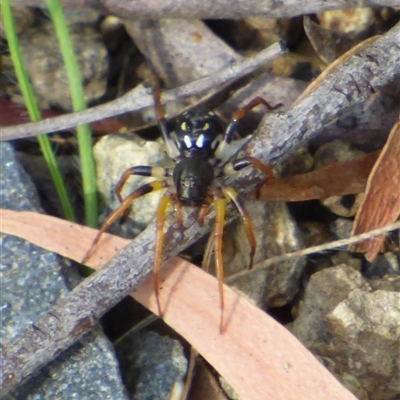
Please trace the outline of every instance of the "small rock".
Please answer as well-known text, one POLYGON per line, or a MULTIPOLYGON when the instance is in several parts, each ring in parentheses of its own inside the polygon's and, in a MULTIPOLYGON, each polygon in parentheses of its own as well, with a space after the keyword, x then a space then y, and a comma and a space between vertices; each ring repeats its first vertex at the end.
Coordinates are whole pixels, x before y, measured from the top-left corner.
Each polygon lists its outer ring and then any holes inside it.
POLYGON ((386 252, 386 253, 378 255, 372 263, 367 262, 365 267, 363 273, 366 278, 373 279, 378 279, 383 277, 386 275, 391 275, 396 276, 400 275, 399 258, 398 260, 399 255, 395 252, 386 252))
POLYGON ((357 288, 361 288, 365 290, 370 290, 359 271, 355 271, 352 267, 345 265, 339 266, 322 270, 312 275, 304 293, 304 297, 299 307, 298 316, 292 325, 291 330, 306 346, 311 348, 319 343, 327 343, 331 338, 326 323, 325 318, 326 314, 332 311, 340 301, 346 299, 351 291, 357 288))
MULTIPOLYGON (((141 139, 138 135, 131 133, 128 134, 108 135, 100 140, 94 147, 94 156, 96 160, 97 170, 97 182, 98 190, 106 207, 104 215, 108 215, 110 211, 118 207, 119 203, 118 199, 115 194, 115 186, 120 179, 124 171, 133 166, 141 165, 152 166, 161 166, 166 167, 175 165, 165 151, 164 145, 157 141, 149 141, 141 139)), ((130 221, 129 226, 122 226, 118 227, 118 231, 122 228, 122 235, 132 238, 139 233, 154 219, 157 207, 163 191, 158 191, 141 197, 132 202, 131 210, 129 215, 130 221)), ((154 180, 154 178, 147 178, 135 175, 133 175, 126 183, 122 191, 122 196, 124 197, 144 184, 154 180)))
MULTIPOLYGON (((23 329, 34 322, 42 313, 47 311, 61 297, 65 296, 69 290, 67 282, 75 282, 80 278, 70 261, 61 258, 57 255, 11 235, 0 235, 1 252, 0 277, 1 285, 0 308, 0 335, 3 345, 15 338, 23 329)), ((94 399, 124 400, 127 398, 120 378, 118 366, 112 347, 100 329, 100 327, 88 333, 78 342, 66 350, 27 381, 12 392, 10 398, 17 399, 94 399)), ((41 212, 40 205, 36 190, 26 173, 16 160, 12 147, 3 141, 0 145, 0 179, 2 183, 0 189, 0 200, 2 207, 20 211, 27 210, 41 212)))
POLYGON ((360 193, 355 195, 337 196, 332 196, 325 199, 321 200, 321 204, 330 209, 331 212, 339 216, 344 217, 351 217, 355 216, 357 212, 362 201, 364 194, 360 193))
POLYGON ((393 276, 391 275, 387 275, 380 279, 374 279, 368 280, 369 284, 374 291, 377 290, 381 290, 399 292, 400 294, 400 275, 393 276))
MULTIPOLYGON (((329 226, 330 230, 334 235, 337 239, 345 239, 350 238, 353 225, 353 220, 346 218, 341 218, 339 217, 332 221, 329 226)), ((345 250, 346 250, 346 246, 341 247, 345 250)))
POLYGON ((306 248, 319 245, 326 243, 331 239, 331 235, 327 228, 325 224, 315 221, 304 221, 299 224, 300 228, 304 235, 305 246, 306 248))
MULTIPOLYGON (((287 253, 302 248, 302 238, 301 233, 284 203, 280 202, 271 202, 267 203, 248 200, 245 204, 250 215, 256 237, 257 249, 254 260, 255 265, 273 256, 287 253)), ((305 265, 304 259, 296 259, 278 263, 265 270, 256 271, 234 282, 234 286, 245 293, 257 304, 270 307, 280 307, 291 301, 298 292, 300 278, 305 265)), ((241 219, 237 220, 231 227, 227 227, 223 246, 225 267, 227 276, 244 269, 249 265, 249 246, 241 219)))
MULTIPOLYGON (((14 27, 17 34, 21 33, 25 29, 32 25, 35 19, 35 13, 34 9, 30 7, 16 6, 11 6, 11 10, 14 23, 14 27)), ((0 36, 5 39, 6 35, 4 29, 3 17, 0 20, 0 36)))
MULTIPOLYGON (((41 99, 41 106, 47 108, 54 106, 66 110, 72 110, 69 87, 58 43, 52 26, 49 22, 40 27, 33 27, 23 32, 20 37, 19 42, 25 65, 36 93, 41 99)), ((80 24, 69 26, 70 34, 84 87, 85 102, 90 103, 99 99, 106 91, 108 67, 108 55, 101 36, 91 25, 86 26, 80 24)))
POLYGON ((344 10, 330 10, 320 13, 316 13, 322 27, 336 32, 349 33, 359 33, 368 30, 375 21, 374 12, 372 8, 364 7, 360 7, 344 10))
POLYGON ((182 345, 176 340, 160 336, 154 332, 141 332, 129 334, 121 341, 116 344, 116 351, 123 373, 123 379, 130 396, 131 400, 163 399, 167 398, 173 384, 178 380, 182 380, 186 374, 187 368, 187 361, 183 353, 182 345))
POLYGON ((306 289, 303 301, 300 305, 299 315, 290 327, 296 336, 317 356, 321 359, 326 367, 361 400, 393 400, 400 391, 400 292, 380 290, 374 292, 359 272, 346 265, 342 265, 320 271, 312 275, 306 289))
POLYGON ((341 264, 344 264, 351 267, 355 270, 361 272, 363 260, 359 257, 356 257, 345 251, 341 251, 336 253, 331 256, 331 259, 334 265, 337 266, 341 264))
POLYGON ((400 392, 400 293, 379 290, 372 293, 366 292, 360 289, 355 289, 349 294, 348 298, 340 303, 326 316, 327 328, 332 337, 330 348, 332 352, 331 357, 335 359, 336 369, 342 376, 346 374, 354 376, 368 393, 370 399, 385 400, 394 399, 400 392))

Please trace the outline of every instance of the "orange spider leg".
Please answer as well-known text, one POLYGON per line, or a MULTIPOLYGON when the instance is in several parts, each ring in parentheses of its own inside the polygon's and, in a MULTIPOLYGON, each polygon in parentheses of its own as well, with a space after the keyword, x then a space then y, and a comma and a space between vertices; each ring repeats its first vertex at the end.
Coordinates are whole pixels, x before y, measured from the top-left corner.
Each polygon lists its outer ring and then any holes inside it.
POLYGON ((265 181, 269 180, 269 179, 273 178, 274 175, 272 170, 260 160, 258 158, 250 157, 246 157, 247 160, 256 168, 265 174, 265 181))
POLYGON ((166 215, 167 209, 170 204, 172 200, 172 195, 169 193, 165 193, 161 198, 158 207, 157 211, 156 224, 156 235, 155 248, 153 270, 153 280, 154 288, 159 316, 162 317, 163 313, 162 314, 159 295, 159 291, 160 287, 159 282, 159 271, 161 266, 162 256, 162 251, 164 239, 164 226, 166 215))
POLYGON ((274 176, 272 169, 270 168, 257 158, 251 157, 247 157, 247 160, 257 169, 264 173, 265 177, 261 182, 257 184, 255 191, 256 191, 256 199, 259 199, 262 186, 270 179, 272 179, 274 176))
POLYGON ((117 183, 115 188, 115 192, 121 204, 122 202, 122 197, 121 192, 126 182, 131 175, 138 175, 148 177, 152 177, 156 178, 160 180, 165 177, 171 176, 171 170, 167 168, 159 167, 139 166, 131 167, 124 171, 121 177, 117 183))
POLYGON ((255 251, 256 249, 256 241, 255 237, 250 216, 248 212, 239 198, 237 192, 233 188, 229 187, 223 187, 222 191, 226 199, 234 204, 236 208, 242 219, 245 230, 250 247, 250 258, 249 269, 251 269, 253 265, 255 251))
MULTIPOLYGON (((156 178, 160 180, 165 177, 171 176, 173 174, 169 168, 156 167, 144 166, 135 166, 127 169, 123 173, 116 185, 115 190, 116 196, 121 204, 123 200, 121 192, 126 182, 131 175, 135 175, 147 177, 152 177, 156 178)), ((122 221, 123 221, 128 217, 129 213, 129 209, 130 208, 126 209, 121 217, 122 221)))
POLYGON ((176 196, 174 196, 172 200, 173 207, 176 214, 178 223, 181 230, 183 230, 184 226, 183 225, 183 220, 182 205, 176 196))
POLYGON ((92 252, 95 247, 99 241, 102 235, 110 225, 123 215, 130 206, 133 201, 134 200, 142 196, 151 192, 165 188, 168 186, 166 181, 155 181, 144 185, 134 191, 124 198, 121 203, 106 219, 102 225, 93 242, 90 248, 81 262, 84 263, 89 259, 92 252))
POLYGON ((210 204, 204 203, 200 205, 199 210, 197 216, 197 221, 200 226, 202 226, 204 222, 204 218, 208 210, 210 204))
POLYGON ((230 119, 230 121, 225 131, 223 140, 218 147, 215 154, 218 159, 226 160, 226 146, 230 144, 238 122, 254 108, 259 105, 264 105, 267 109, 271 111, 276 109, 282 106, 282 103, 272 106, 265 100, 261 97, 256 97, 251 101, 247 104, 233 113, 230 119))
POLYGON ((284 104, 280 103, 274 106, 271 106, 266 100, 261 97, 256 97, 251 101, 247 104, 233 113, 231 119, 234 122, 236 122, 243 118, 247 113, 257 106, 263 104, 268 110, 272 111, 282 106, 284 104))
POLYGON ((206 197, 201 205, 200 204, 199 210, 197 216, 197 221, 200 226, 202 226, 203 225, 205 216, 209 208, 209 206, 212 201, 212 197, 210 196, 206 196, 206 197))
POLYGON ((250 165, 252 165, 257 169, 261 171, 266 177, 257 185, 256 189, 256 198, 260 198, 260 192, 261 188, 269 179, 273 178, 273 172, 267 165, 263 164, 261 160, 253 157, 243 157, 231 162, 226 164, 223 168, 224 173, 228 175, 234 174, 236 172, 250 165))
POLYGON ((223 282, 224 280, 223 259, 222 254, 222 244, 223 234, 225 215, 225 201, 221 198, 214 198, 214 202, 213 200, 216 215, 214 233, 215 242, 214 243, 214 251, 216 274, 218 281, 220 300, 221 315, 220 320, 220 331, 222 334, 223 328, 224 302, 223 282))
POLYGON ((215 239, 213 235, 210 235, 207 241, 206 246, 204 252, 203 259, 200 267, 206 271, 208 271, 211 264, 211 260, 214 246, 215 239))

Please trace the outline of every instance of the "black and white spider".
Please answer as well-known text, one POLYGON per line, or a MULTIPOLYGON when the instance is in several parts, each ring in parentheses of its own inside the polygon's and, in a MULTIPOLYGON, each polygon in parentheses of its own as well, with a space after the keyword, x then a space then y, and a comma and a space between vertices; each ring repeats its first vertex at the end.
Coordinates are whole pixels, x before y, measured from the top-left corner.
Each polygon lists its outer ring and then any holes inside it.
POLYGON ((238 193, 231 187, 222 185, 220 178, 234 173, 248 166, 252 165, 265 174, 265 181, 272 176, 272 171, 259 160, 252 157, 245 157, 229 159, 229 147, 238 122, 253 108, 262 104, 269 110, 274 110, 282 105, 272 106, 258 96, 245 106, 232 114, 230 121, 225 130, 219 117, 211 111, 196 109, 185 112, 177 120, 175 131, 171 134, 168 130, 163 108, 160 102, 160 91, 154 91, 154 98, 157 120, 169 156, 175 163, 175 168, 169 168, 146 166, 133 166, 123 173, 114 190, 121 204, 105 220, 84 260, 89 258, 92 250, 108 227, 128 210, 133 200, 157 190, 167 189, 159 201, 156 220, 157 227, 156 234, 154 263, 153 267, 154 287, 159 314, 162 315, 159 297, 159 270, 161 265, 164 236, 163 230, 167 210, 171 203, 176 211, 179 223, 183 226, 181 205, 199 206, 198 222, 201 224, 210 204, 214 206, 216 216, 214 231, 215 239, 214 243, 215 263, 219 287, 221 312, 224 308, 223 280, 222 239, 225 215, 225 201, 232 202, 242 218, 250 247, 250 269, 252 266, 256 243, 249 214, 238 197, 238 193), (130 175, 137 175, 156 178, 155 181, 145 184, 123 198, 121 192, 130 175))

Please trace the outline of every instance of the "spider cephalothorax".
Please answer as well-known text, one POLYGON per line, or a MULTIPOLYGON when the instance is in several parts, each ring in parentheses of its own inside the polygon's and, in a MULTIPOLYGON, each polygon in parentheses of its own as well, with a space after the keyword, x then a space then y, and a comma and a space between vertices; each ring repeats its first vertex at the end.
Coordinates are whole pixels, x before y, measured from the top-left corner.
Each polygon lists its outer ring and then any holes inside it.
POLYGON ((186 112, 177 120, 175 132, 176 144, 182 156, 188 158, 194 156, 198 156, 205 159, 212 156, 222 139, 223 128, 220 119, 215 113, 201 109, 199 110, 191 110, 186 112))
POLYGON ((256 106, 262 104, 271 110, 280 106, 271 107, 264 99, 258 97, 242 108, 234 112, 225 131, 218 116, 213 112, 196 109, 184 113, 177 121, 175 132, 171 135, 167 128, 164 112, 160 102, 160 91, 154 91, 154 98, 158 124, 164 140, 168 154, 176 164, 174 168, 167 168, 147 166, 133 166, 125 171, 116 186, 115 192, 121 203, 119 207, 110 214, 103 224, 85 258, 87 260, 93 248, 98 242, 103 232, 116 220, 128 210, 133 200, 146 194, 158 190, 167 189, 160 201, 157 212, 157 227, 155 245, 155 253, 153 271, 155 291, 159 314, 162 315, 159 297, 159 271, 162 259, 163 231, 166 214, 168 207, 172 202, 177 213, 178 219, 182 224, 181 206, 186 204, 200 206, 198 221, 201 223, 205 212, 210 205, 214 205, 216 217, 214 232, 215 239, 214 243, 215 263, 220 292, 221 322, 220 330, 222 327, 222 313, 224 308, 223 281, 222 238, 225 214, 225 200, 233 203, 242 218, 250 247, 250 269, 252 265, 256 244, 249 215, 233 188, 221 185, 216 179, 236 172, 252 164, 266 175, 266 179, 272 176, 271 170, 259 160, 251 157, 234 158, 231 162, 226 150, 230 144, 238 121, 250 110, 256 106), (149 176, 157 179, 140 187, 124 198, 120 194, 127 179, 132 175, 149 176))

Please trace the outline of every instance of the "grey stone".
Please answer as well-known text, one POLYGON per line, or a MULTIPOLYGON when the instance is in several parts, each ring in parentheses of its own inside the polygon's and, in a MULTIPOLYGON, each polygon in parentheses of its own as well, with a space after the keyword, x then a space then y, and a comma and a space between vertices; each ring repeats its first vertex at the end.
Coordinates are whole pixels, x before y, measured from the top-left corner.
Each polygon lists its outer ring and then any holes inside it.
MULTIPOLYGON (((41 314, 47 310, 61 297, 65 296, 69 290, 66 280, 77 280, 77 274, 71 262, 62 259, 57 255, 16 237, 3 234, 0 238, 1 252, 0 275, 1 286, 0 307, 0 333, 3 346, 16 337, 21 330, 33 323, 41 314), (68 273, 68 278, 64 278, 64 272, 68 273)), ((116 360, 110 344, 99 328, 87 334, 77 343, 62 354, 13 392, 10 398, 21 400, 26 399, 126 399, 125 390, 121 381, 116 360)), ((41 211, 37 194, 28 176, 16 161, 12 147, 3 141, 0 145, 0 179, 2 183, 0 189, 0 201, 1 207, 20 211, 24 210, 41 211)))
POLYGON ((299 315, 289 328, 324 364, 337 378, 361 400, 393 400, 400 392, 400 293, 395 291, 396 287, 394 282, 396 278, 387 276, 385 287, 389 288, 392 283, 392 290, 380 290, 372 291, 371 287, 358 271, 347 265, 339 266, 323 270, 312 275, 299 308, 299 315))
POLYGON ((335 359, 337 373, 341 375, 346 374, 351 375, 357 379, 362 387, 368 392, 370 399, 379 400, 387 400, 395 398, 400 392, 400 293, 379 290, 371 293, 356 289, 349 294, 348 298, 337 305, 334 310, 326 316, 327 327, 332 337, 332 342, 327 352, 331 352, 331 357, 335 359))
POLYGON ((142 400, 165 399, 167 398, 172 386, 175 382, 183 379, 187 370, 187 361, 183 353, 182 345, 176 340, 166 337, 162 337, 154 332, 145 332, 136 332, 129 334, 116 344, 116 351, 123 373, 123 379, 132 400, 142 400))
MULTIPOLYGON (((254 261, 254 265, 270 257, 287 253, 302 248, 302 235, 287 208, 283 202, 270 202, 246 201, 245 205, 250 215, 256 236, 257 248, 254 261)), ((271 307, 280 307, 290 302, 298 292, 300 278, 305 266, 305 260, 301 258, 275 264, 267 269, 254 272, 235 281, 234 286, 243 292, 259 305, 271 307)), ((226 228, 223 247, 226 276, 247 268, 249 264, 249 245, 242 222, 239 218, 233 225, 226 228)))
POLYGON ((330 258, 331 258, 332 262, 335 266, 342 264, 349 266, 358 271, 361 272, 362 268, 362 259, 359 257, 355 257, 351 254, 349 252, 343 251, 339 251, 338 253, 332 254, 330 258))
POLYGON ((350 267, 345 265, 339 266, 322 270, 312 275, 307 285, 302 302, 300 304, 297 318, 293 323, 291 328, 293 332, 307 347, 311 347, 316 344, 321 343, 327 343, 331 338, 325 319, 326 314, 333 310, 339 302, 347 298, 350 292, 357 288, 363 288, 368 291, 368 286, 359 272, 350 267))
MULTIPOLYGON (((139 165, 154 166, 172 167, 174 164, 165 151, 164 145, 159 141, 147 141, 142 139, 136 134, 131 133, 120 135, 108 135, 100 140, 94 147, 94 155, 96 160, 97 170, 97 180, 98 190, 106 207, 105 208, 104 216, 107 216, 111 210, 117 208, 119 202, 115 194, 115 187, 124 171, 130 167, 139 165)), ((132 203, 129 216, 130 224, 121 226, 117 225, 114 231, 124 236, 132 238, 142 231, 154 218, 159 201, 163 191, 157 191, 146 195, 135 200, 132 203)), ((136 175, 132 175, 126 183, 122 191, 123 197, 127 195, 142 185, 155 179, 153 178, 146 178, 136 175)))
MULTIPOLYGON (((72 110, 69 86, 56 35, 50 22, 42 26, 30 28, 21 34, 19 42, 25 65, 36 94, 39 98, 42 107, 55 106, 67 110, 72 110)), ((84 93, 86 104, 99 99, 106 91, 108 67, 108 55, 101 36, 91 25, 78 24, 69 26, 69 30, 82 80, 84 84, 84 93)))
MULTIPOLYGON (((336 238, 341 239, 345 239, 349 237, 350 237, 353 225, 353 221, 351 219, 339 217, 330 223, 330 231, 334 234, 336 238)), ((339 249, 347 250, 346 245, 339 249)))
POLYGON ((373 262, 367 264, 364 271, 364 277, 372 279, 378 279, 388 275, 396 276, 400 275, 399 258, 400 255, 395 252, 387 252, 383 254, 380 254, 375 258, 373 262))

